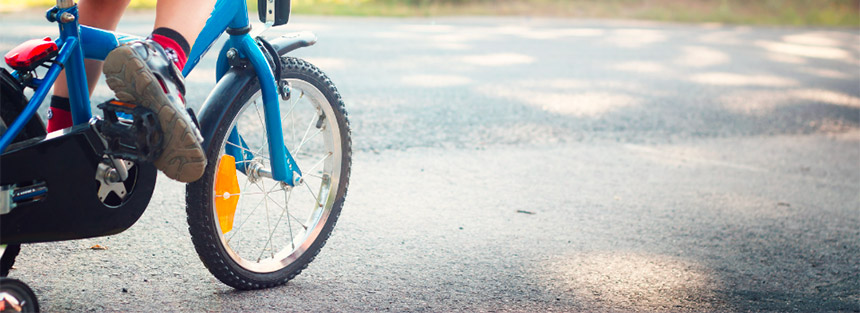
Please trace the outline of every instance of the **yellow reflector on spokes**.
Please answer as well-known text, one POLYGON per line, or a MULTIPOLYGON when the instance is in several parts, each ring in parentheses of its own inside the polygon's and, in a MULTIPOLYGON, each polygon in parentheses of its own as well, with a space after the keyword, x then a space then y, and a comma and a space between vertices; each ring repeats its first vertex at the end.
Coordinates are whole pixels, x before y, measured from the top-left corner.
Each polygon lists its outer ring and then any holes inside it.
POLYGON ((232 229, 235 213, 239 199, 240 188, 238 182, 235 164, 235 159, 233 156, 224 154, 220 159, 217 170, 215 180, 215 207, 222 233, 227 233, 232 229))

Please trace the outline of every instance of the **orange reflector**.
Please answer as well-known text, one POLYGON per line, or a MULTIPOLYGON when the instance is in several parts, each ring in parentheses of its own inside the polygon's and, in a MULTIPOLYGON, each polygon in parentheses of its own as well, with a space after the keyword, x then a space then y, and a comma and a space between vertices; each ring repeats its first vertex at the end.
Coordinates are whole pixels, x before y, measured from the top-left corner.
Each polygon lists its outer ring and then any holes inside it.
POLYGON ((137 106, 135 104, 127 103, 114 100, 111 100, 110 102, 111 104, 125 107, 133 109, 137 106))
POLYGON ((240 190, 237 178, 235 163, 235 157, 228 155, 223 155, 220 160, 218 166, 215 179, 215 208, 219 221, 222 233, 227 233, 232 229, 234 217, 238 202, 240 190))

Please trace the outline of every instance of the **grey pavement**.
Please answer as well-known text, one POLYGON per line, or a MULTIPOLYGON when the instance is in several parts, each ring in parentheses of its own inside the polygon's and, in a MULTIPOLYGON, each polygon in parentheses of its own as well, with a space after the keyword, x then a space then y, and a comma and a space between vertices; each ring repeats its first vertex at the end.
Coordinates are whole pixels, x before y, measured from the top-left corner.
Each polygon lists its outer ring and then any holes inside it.
MULTIPOLYGON (((315 31, 319 44, 296 52, 328 73, 345 98, 353 129, 354 162, 349 194, 335 233, 310 268, 283 287, 239 293, 210 276, 193 251, 185 220, 183 186, 162 176, 149 208, 137 224, 124 233, 108 237, 24 246, 12 275, 33 286, 45 311, 430 311, 781 311, 860 311, 860 32, 856 29, 727 26, 626 21, 525 18, 349 18, 294 16, 286 29, 315 31), (98 243, 108 250, 88 249, 98 243)), ((26 39, 55 34, 54 28, 32 13, 0 16, 0 53, 26 39)), ((189 78, 189 104, 199 106, 214 84, 214 59, 211 54, 189 78)), ((146 34, 153 16, 130 12, 119 27, 122 32, 146 34)), ((112 96, 103 83, 95 93, 96 101, 112 96)))

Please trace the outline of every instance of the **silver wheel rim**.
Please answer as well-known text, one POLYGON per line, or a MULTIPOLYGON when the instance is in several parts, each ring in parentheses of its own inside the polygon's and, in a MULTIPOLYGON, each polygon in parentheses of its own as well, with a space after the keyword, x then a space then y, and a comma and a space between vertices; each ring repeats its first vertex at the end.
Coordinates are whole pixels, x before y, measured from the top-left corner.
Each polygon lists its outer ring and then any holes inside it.
MULTIPOLYGON (((211 209, 222 245, 231 259, 245 269, 253 272, 268 273, 283 269, 297 260, 318 240, 329 217, 335 201, 340 181, 342 156, 340 130, 332 107, 322 92, 306 81, 295 79, 286 79, 292 87, 291 98, 287 100, 279 99, 283 132, 286 146, 302 170, 304 183, 291 188, 265 177, 256 180, 236 171, 241 193, 233 195, 219 195, 213 190, 211 209), (215 206, 215 198, 239 196, 239 202, 234 217, 232 229, 226 233, 222 232, 215 206), (324 117, 320 123, 320 116, 324 117)), ((240 133, 255 157, 253 162, 270 170, 263 115, 261 92, 257 91, 243 107, 231 123, 231 129, 237 126, 240 133)), ((219 161, 226 152, 228 141, 226 137, 222 143, 218 154, 219 161)))

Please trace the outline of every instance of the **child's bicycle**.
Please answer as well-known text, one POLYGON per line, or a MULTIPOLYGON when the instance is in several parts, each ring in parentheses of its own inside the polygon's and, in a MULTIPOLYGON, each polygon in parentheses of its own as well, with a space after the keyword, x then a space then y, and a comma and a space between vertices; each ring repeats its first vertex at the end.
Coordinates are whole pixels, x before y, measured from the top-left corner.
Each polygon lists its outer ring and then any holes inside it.
MULTIPOLYGON (((252 38, 245 0, 219 0, 191 51, 183 75, 187 76, 222 32, 230 34, 216 61, 216 85, 197 114, 208 163, 203 178, 187 185, 186 198, 189 229, 195 248, 208 270, 224 283, 238 289, 256 289, 282 285, 302 271, 313 260, 328 238, 341 211, 348 184, 351 160, 350 128, 342 99, 332 82, 318 68, 300 59, 283 56, 290 51, 315 44, 315 36, 307 32, 252 38)), ((47 11, 47 19, 59 25, 60 37, 26 41, 6 55, 6 63, 16 71, 0 70, 0 206, 0 271, 0 311, 18 308, 36 312, 39 306, 30 288, 17 280, 6 278, 22 243, 57 241, 103 236, 120 233, 136 222, 146 208, 154 190, 156 171, 151 162, 161 153, 161 129, 152 110, 114 100, 99 104, 103 117, 92 116, 83 64, 84 58, 103 60, 111 50, 136 37, 78 25, 75 0, 57 0, 57 6, 47 11), (72 117, 75 127, 46 134, 40 118, 32 118, 62 69, 68 77, 72 117), (35 89, 28 102, 23 92, 26 87, 35 89)), ((277 26, 288 22, 290 0, 259 0, 259 19, 277 26)))

